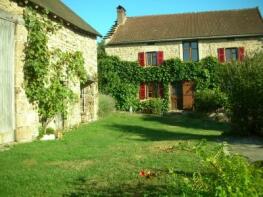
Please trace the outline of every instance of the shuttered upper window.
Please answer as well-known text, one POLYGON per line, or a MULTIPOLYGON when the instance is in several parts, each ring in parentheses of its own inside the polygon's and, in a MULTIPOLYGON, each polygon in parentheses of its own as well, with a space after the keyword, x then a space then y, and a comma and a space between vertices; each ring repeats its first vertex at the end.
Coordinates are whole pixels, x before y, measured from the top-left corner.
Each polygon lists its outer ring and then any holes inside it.
POLYGON ((149 66, 157 66, 157 52, 147 52, 146 54, 147 60, 146 64, 149 66))
POLYGON ((199 61, 198 43, 197 41, 186 41, 188 42, 183 42, 183 60, 186 61, 199 61))
POLYGON ((238 60, 238 48, 226 48, 225 50, 226 58, 226 62, 229 62, 238 60))
POLYGON ((149 66, 157 66, 162 64, 164 59, 164 55, 163 51, 155 51, 153 52, 145 52, 147 53, 142 52, 138 53, 138 62, 142 67, 149 66))
POLYGON ((220 63, 235 61, 243 61, 245 56, 245 51, 244 47, 241 47, 237 48, 219 48, 218 51, 218 59, 220 63))

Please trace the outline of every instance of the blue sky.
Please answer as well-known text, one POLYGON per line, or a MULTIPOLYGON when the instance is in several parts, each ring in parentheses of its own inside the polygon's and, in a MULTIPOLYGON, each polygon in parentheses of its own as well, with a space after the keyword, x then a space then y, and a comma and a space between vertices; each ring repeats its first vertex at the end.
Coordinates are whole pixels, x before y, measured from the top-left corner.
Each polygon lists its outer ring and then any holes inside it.
POLYGON ((145 15, 162 14, 181 13, 188 12, 207 11, 214 10, 237 9, 246 8, 259 7, 263 17, 263 0, 63 0, 63 2, 85 20, 98 31, 103 35, 105 35, 112 25, 116 18, 116 8, 119 4, 126 8, 128 16, 136 16, 145 15))

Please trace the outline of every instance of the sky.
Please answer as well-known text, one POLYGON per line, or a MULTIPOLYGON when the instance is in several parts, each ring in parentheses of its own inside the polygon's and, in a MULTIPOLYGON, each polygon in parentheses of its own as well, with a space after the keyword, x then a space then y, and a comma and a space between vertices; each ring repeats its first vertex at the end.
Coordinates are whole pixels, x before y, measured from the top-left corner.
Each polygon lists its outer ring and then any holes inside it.
POLYGON ((263 0, 61 0, 76 13, 94 28, 103 36, 108 32, 110 28, 113 24, 116 19, 116 6, 121 5, 127 10, 127 16, 140 16, 145 15, 168 14, 179 13, 204 11, 219 10, 240 9, 247 8, 259 7, 262 17, 263 15, 263 0))

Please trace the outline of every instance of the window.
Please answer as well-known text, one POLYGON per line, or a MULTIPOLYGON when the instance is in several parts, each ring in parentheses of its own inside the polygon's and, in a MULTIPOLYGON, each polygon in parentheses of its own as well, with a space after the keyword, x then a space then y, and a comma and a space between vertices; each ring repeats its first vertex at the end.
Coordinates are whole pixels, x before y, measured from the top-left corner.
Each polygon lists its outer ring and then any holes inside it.
POLYGON ((141 84, 140 87, 140 99, 143 100, 145 99, 163 97, 163 85, 161 83, 151 82, 152 83, 145 84, 141 84))
POLYGON ((238 59, 238 49, 236 48, 227 48, 225 49, 226 55, 226 62, 237 61, 238 59))
POLYGON ((235 61, 239 61, 242 62, 244 60, 245 56, 245 48, 243 47, 235 48, 237 47, 233 48, 235 47, 231 48, 219 48, 217 49, 218 53, 218 59, 220 63, 235 61))
POLYGON ((147 98, 156 98, 160 97, 160 88, 161 88, 159 84, 160 83, 149 83, 147 87, 147 98))
POLYGON ((158 66, 162 64, 163 64, 164 58, 164 52, 162 51, 157 51, 153 52, 139 52, 138 55, 138 62, 141 67, 150 66, 158 66))
POLYGON ((198 46, 198 42, 196 41, 192 41, 188 42, 183 42, 183 60, 186 61, 199 61, 198 46))
POLYGON ((157 52, 148 52, 146 53, 147 61, 147 65, 152 66, 157 66, 157 52))

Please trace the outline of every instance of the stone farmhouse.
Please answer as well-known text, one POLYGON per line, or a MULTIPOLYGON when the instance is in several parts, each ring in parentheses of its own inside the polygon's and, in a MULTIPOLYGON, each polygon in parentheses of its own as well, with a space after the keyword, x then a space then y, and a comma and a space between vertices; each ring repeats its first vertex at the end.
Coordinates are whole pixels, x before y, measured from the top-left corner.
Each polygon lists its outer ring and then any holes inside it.
MULTIPOLYGON (((173 58, 179 58, 184 61, 198 61, 208 56, 216 56, 221 63, 231 61, 242 61, 246 55, 263 49, 263 22, 262 17, 258 8, 223 11, 214 11, 195 13, 172 14, 166 15, 158 15, 131 17, 127 17, 125 7, 117 6, 117 20, 105 37, 106 51, 107 55, 118 56, 121 60, 132 61, 137 61, 142 67, 157 66, 165 60, 173 58)), ((193 82, 185 81, 178 84, 170 86, 170 110, 183 109, 190 109, 193 107, 194 99, 193 82)), ((143 100, 158 96, 158 92, 161 92, 161 84, 150 83, 140 85, 138 97, 143 100), (157 91, 157 95, 152 93, 157 91)))
POLYGON ((45 9, 49 10, 49 19, 54 23, 63 21, 62 27, 54 34, 49 37, 48 42, 49 49, 58 48, 64 51, 78 51, 82 52, 85 62, 85 68, 89 76, 89 81, 81 88, 80 83, 76 83, 72 88, 73 92, 79 97, 74 105, 70 106, 70 110, 67 118, 65 121, 59 118, 51 124, 56 128, 61 128, 62 126, 69 127, 76 125, 82 122, 93 121, 97 119, 98 100, 97 102, 98 91, 96 79, 97 73, 97 49, 96 38, 101 35, 59 0, 1 0, 0 3, 0 144, 17 141, 18 142, 30 141, 37 137, 40 124, 39 117, 36 107, 30 103, 25 93, 24 86, 24 74, 23 69, 25 61, 25 54, 24 50, 28 34, 23 17, 23 13, 27 6, 33 6, 36 10, 41 9, 45 9))

